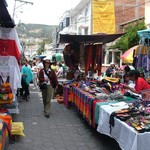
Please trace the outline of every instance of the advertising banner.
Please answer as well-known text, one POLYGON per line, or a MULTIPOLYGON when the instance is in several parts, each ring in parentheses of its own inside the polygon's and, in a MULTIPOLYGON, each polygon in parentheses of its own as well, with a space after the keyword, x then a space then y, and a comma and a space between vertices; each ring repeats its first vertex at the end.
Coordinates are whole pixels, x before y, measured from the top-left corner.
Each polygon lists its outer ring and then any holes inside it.
POLYGON ((114 4, 114 0, 92 0, 92 32, 93 34, 100 33, 114 34, 115 32, 115 19, 114 4))

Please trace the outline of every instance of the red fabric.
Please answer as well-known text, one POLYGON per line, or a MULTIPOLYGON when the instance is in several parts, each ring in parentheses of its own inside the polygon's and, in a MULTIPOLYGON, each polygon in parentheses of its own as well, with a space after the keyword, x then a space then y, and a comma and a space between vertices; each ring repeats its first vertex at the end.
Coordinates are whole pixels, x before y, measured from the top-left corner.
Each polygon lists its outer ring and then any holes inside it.
POLYGON ((97 66, 98 76, 102 75, 101 74, 102 62, 103 57, 102 59, 102 45, 97 45, 97 66))
POLYGON ((95 72, 97 65, 97 45, 93 45, 92 54, 91 58, 92 56, 92 61, 91 68, 92 72, 95 72))
POLYGON ((93 45, 88 45, 87 48, 87 55, 86 53, 87 57, 86 55, 85 66, 85 74, 88 74, 88 72, 91 66, 92 60, 92 59, 93 45))
POLYGON ((147 83, 143 78, 139 77, 135 84, 135 89, 138 93, 142 90, 150 89, 150 84, 147 83))
POLYGON ((15 40, 8 40, 10 39, 6 40, 1 39, 0 42, 0 55, 5 56, 15 56, 18 61, 20 58, 20 52, 18 48, 15 40))

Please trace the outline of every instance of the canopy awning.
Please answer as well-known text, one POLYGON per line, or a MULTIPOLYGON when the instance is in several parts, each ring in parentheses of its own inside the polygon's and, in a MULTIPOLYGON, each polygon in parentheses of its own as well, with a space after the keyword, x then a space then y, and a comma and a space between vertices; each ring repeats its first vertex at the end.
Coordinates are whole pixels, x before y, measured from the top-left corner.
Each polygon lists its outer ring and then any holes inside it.
POLYGON ((141 30, 137 31, 139 37, 142 38, 144 37, 150 39, 150 29, 144 29, 146 30, 141 30))
POLYGON ((15 24, 9 13, 7 9, 7 4, 5 0, 0 0, 0 26, 3 27, 8 28, 12 28, 16 25, 15 24))
POLYGON ((100 34, 94 35, 64 35, 60 34, 60 38, 59 43, 69 43, 74 42, 78 42, 82 43, 80 42, 89 43, 100 43, 104 44, 102 43, 107 43, 111 42, 120 37, 125 34, 123 33, 119 33, 121 34, 104 34, 98 35, 100 34))

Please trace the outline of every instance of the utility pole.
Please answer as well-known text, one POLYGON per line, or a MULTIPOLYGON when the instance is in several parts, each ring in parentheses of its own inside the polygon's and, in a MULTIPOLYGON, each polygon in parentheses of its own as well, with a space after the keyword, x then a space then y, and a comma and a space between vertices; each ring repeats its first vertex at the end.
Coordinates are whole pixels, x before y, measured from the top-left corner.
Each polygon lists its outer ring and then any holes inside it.
POLYGON ((24 5, 25 4, 29 4, 33 5, 33 3, 28 1, 20 0, 15 0, 13 12, 13 20, 15 15, 15 10, 24 5), (17 1, 23 3, 17 7, 16 8, 16 3, 17 1))

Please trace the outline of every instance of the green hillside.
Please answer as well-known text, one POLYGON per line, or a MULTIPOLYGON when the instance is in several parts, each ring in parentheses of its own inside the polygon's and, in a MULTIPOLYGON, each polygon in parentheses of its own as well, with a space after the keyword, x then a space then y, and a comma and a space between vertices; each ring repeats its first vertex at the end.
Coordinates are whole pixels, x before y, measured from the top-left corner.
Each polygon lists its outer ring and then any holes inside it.
POLYGON ((52 37, 52 33, 56 28, 57 26, 52 25, 48 25, 34 24, 27 24, 21 23, 17 25, 16 28, 17 32, 19 36, 19 37, 28 38, 42 38, 40 39, 50 38, 52 37))

